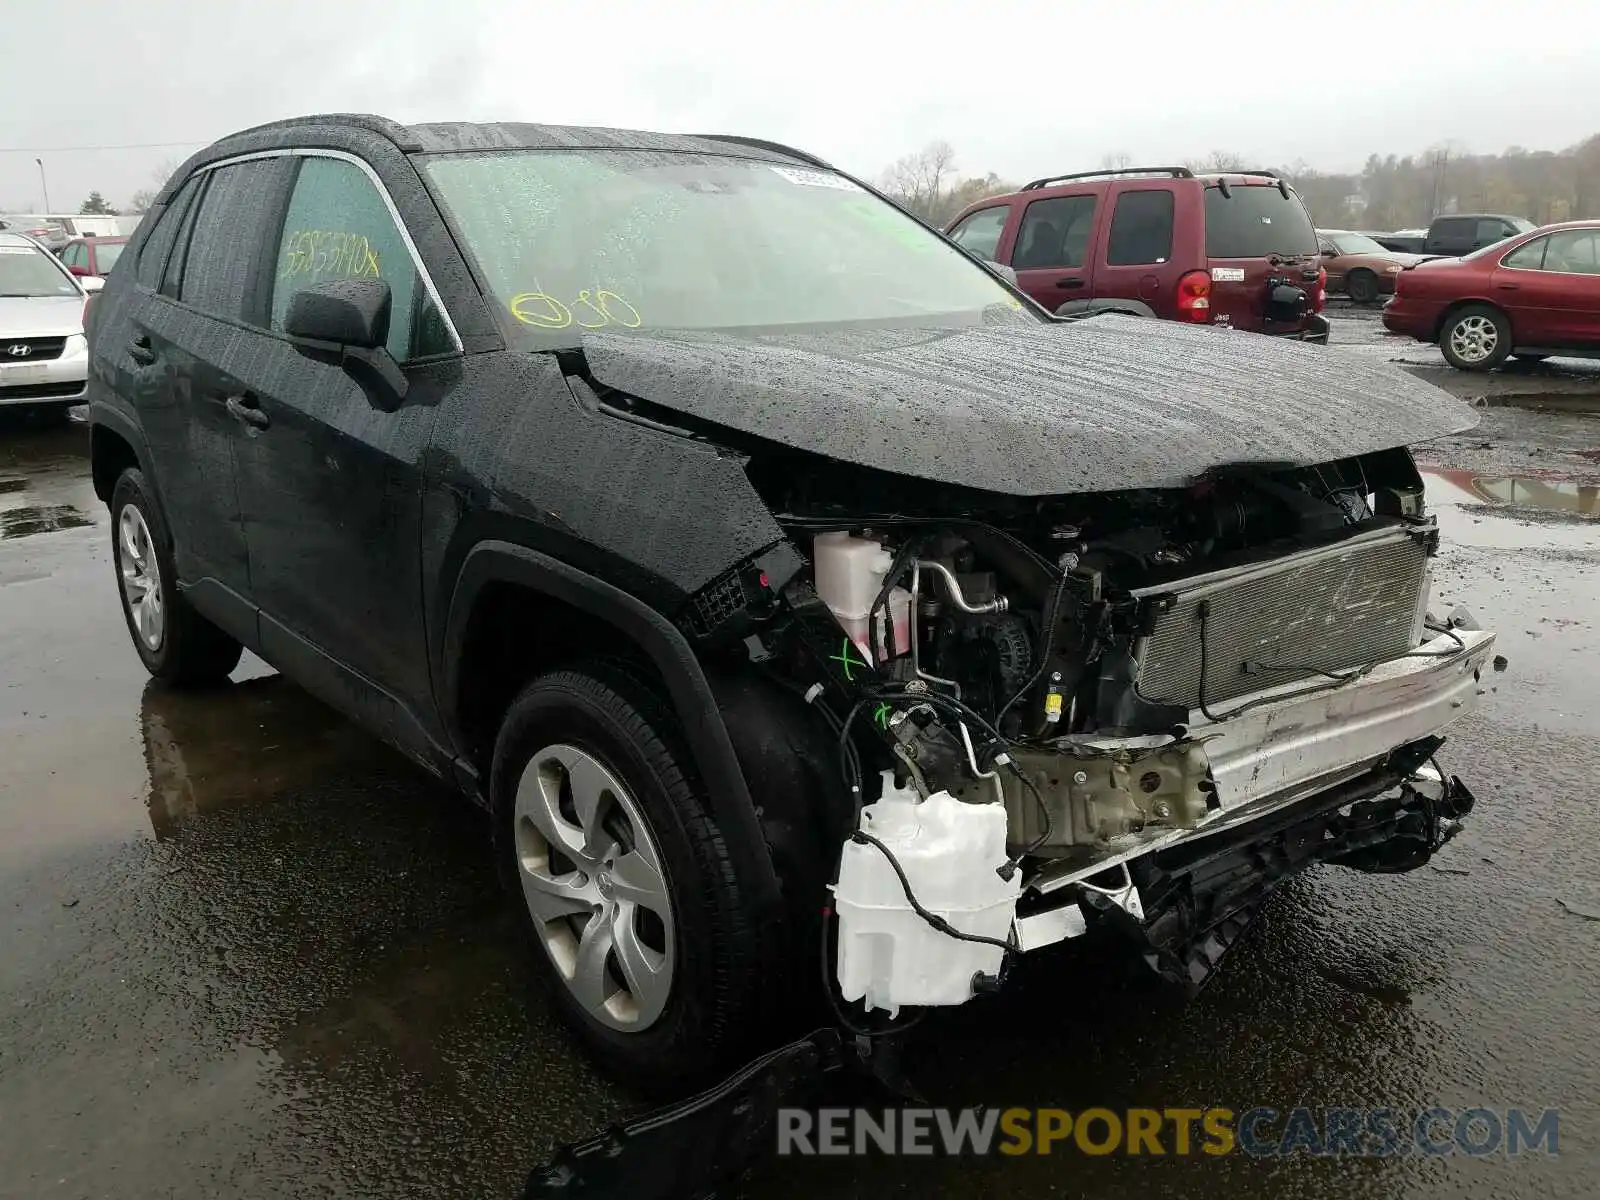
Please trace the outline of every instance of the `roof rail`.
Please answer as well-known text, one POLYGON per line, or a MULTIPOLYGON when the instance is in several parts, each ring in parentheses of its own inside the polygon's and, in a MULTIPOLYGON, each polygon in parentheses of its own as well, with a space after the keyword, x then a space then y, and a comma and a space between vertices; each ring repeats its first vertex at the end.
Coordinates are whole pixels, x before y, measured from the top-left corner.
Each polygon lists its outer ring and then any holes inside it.
POLYGON ((807 152, 770 140, 738 135, 714 134, 697 134, 689 135, 706 140, 724 142, 752 147, 788 156, 821 168, 833 169, 829 163, 807 152))
POLYGON ((408 127, 387 118, 371 114, 341 113, 315 114, 272 121, 230 133, 216 140, 224 141, 244 135, 316 124, 354 127, 378 134, 394 142, 401 151, 407 153, 421 152, 422 146, 408 127))
POLYGON ((1171 166, 1169 167, 1155 167, 1116 169, 1105 169, 1065 174, 1033 180, 1023 185, 1020 190, 1034 190, 1065 181, 1105 177, 1115 177, 1131 175, 1160 175, 1177 179, 1194 178, 1194 172, 1186 166, 1171 166))

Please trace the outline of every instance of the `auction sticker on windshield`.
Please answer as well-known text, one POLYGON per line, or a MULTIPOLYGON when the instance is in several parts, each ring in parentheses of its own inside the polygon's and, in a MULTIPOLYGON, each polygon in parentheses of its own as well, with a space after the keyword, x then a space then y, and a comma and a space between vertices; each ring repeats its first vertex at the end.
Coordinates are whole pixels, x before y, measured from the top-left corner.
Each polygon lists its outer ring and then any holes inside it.
POLYGON ((771 170, 793 183, 808 186, 825 187, 854 192, 864 190, 846 178, 824 172, 809 171, 779 166, 771 166, 771 170))

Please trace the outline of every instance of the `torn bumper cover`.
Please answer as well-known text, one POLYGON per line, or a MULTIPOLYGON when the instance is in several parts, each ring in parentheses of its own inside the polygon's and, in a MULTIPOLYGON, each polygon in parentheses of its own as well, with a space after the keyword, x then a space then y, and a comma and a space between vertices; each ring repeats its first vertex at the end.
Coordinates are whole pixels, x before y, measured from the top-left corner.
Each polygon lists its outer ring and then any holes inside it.
MULTIPOLYGON (((1205 752, 1207 810, 1187 828, 1152 826, 1111 839, 1110 852, 1082 865, 1069 857, 1048 865, 1028 880, 1013 931, 1019 949, 1032 950, 1108 925, 1138 939, 1161 974, 1190 984, 1200 982, 1272 887, 1315 861, 1332 862, 1372 871, 1402 871, 1423 864, 1453 833, 1473 801, 1464 784, 1427 765, 1443 739, 1436 734, 1474 701, 1495 640, 1491 632, 1453 628, 1415 650, 1338 685, 1309 690, 1302 684, 1258 695, 1192 725, 1186 753, 1205 752)), ((1098 739, 1093 746, 1103 755, 1147 756, 1153 739, 1098 739)))

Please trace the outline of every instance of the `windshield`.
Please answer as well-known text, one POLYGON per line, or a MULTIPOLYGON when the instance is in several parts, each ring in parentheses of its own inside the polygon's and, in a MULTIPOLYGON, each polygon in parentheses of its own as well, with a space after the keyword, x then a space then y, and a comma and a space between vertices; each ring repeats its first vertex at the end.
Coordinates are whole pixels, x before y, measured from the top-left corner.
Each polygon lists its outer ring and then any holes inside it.
POLYGON ((0 245, 0 297, 29 297, 74 296, 79 290, 70 277, 50 257, 47 252, 31 246, 0 245))
POLYGON ((1259 258, 1277 254, 1286 256, 1317 255, 1317 241, 1311 222, 1298 196, 1292 191, 1286 196, 1275 186, 1234 184, 1225 195, 1220 187, 1208 186, 1205 193, 1206 251, 1209 259, 1259 258))
POLYGON ((499 302, 501 320, 514 344, 540 348, 573 344, 585 329, 782 329, 889 324, 941 326, 1035 319, 989 271, 951 243, 850 181, 823 170, 719 156, 634 150, 504 152, 434 156, 424 160, 425 170, 499 302))
POLYGON ((1340 234, 1330 239, 1341 254, 1384 254, 1389 253, 1383 246, 1372 238, 1361 234, 1340 234))
POLYGON ((121 242, 114 242, 96 241, 94 250, 95 264, 98 274, 103 276, 109 274, 124 249, 125 243, 121 242))

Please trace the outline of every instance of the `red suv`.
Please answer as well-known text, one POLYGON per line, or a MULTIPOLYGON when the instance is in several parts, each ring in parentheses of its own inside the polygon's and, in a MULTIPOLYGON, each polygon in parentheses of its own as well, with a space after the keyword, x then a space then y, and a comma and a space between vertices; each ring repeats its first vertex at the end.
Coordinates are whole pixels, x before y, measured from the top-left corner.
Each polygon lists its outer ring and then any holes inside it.
POLYGON ((1600 358, 1600 221, 1581 221, 1543 227, 1485 247, 1463 257, 1427 260, 1396 275, 1395 295, 1383 312, 1383 323, 1390 331, 1438 344, 1447 362, 1461 370, 1487 371, 1511 356, 1532 362, 1554 355, 1600 358))
POLYGON ((1220 325, 1326 343, 1325 282, 1313 225, 1298 195, 1283 180, 1262 171, 1199 175, 1182 166, 1058 175, 1032 181, 1015 194, 987 198, 968 208, 947 226, 948 235, 974 255, 1013 267, 1020 287, 1051 312, 1068 317, 1114 312, 1220 325))

